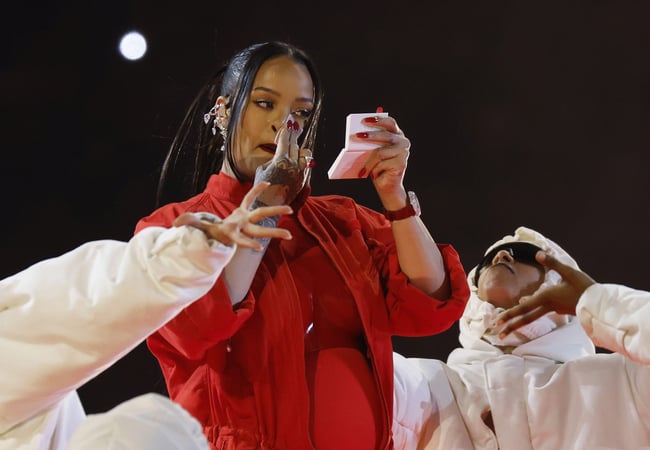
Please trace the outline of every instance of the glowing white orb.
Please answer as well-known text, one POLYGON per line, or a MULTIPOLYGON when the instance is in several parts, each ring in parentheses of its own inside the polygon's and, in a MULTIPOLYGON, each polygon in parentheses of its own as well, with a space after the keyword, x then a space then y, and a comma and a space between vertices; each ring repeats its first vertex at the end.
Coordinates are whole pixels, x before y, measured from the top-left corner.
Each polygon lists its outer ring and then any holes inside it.
POLYGON ((147 43, 145 38, 138 32, 129 32, 120 39, 119 50, 123 57, 130 60, 136 60, 141 58, 147 51, 147 43))

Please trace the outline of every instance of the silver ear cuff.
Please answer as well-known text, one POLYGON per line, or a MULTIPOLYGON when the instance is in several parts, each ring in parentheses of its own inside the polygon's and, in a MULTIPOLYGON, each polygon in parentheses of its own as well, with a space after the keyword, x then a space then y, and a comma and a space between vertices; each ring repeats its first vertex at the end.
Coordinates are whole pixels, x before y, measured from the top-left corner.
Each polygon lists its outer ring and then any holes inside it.
POLYGON ((218 118, 217 112, 222 105, 216 105, 216 104, 208 111, 210 112, 205 113, 203 119, 204 119, 204 123, 207 124, 210 122, 211 118, 214 118, 213 121, 211 130, 213 135, 216 135, 217 131, 218 123, 217 124, 218 118))

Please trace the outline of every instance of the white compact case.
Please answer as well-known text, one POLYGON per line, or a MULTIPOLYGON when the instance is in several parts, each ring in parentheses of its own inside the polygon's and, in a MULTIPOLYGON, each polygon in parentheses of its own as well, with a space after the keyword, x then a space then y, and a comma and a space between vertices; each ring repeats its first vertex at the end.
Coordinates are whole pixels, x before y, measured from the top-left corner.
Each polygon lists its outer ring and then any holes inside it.
POLYGON ((351 179, 360 178, 359 173, 364 166, 372 151, 381 146, 376 143, 369 143, 350 140, 350 136, 359 132, 373 131, 378 129, 365 125, 362 121, 363 118, 370 117, 387 117, 389 113, 383 112, 381 113, 357 113, 349 114, 346 119, 346 126, 345 145, 328 171, 328 175, 329 179, 351 179))

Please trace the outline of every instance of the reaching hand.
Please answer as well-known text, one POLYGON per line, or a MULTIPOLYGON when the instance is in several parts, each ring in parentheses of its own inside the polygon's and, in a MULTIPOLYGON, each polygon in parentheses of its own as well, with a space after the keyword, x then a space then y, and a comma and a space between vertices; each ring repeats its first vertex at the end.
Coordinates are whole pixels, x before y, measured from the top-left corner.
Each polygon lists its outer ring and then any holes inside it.
POLYGON ((181 215, 174 221, 173 226, 189 225, 202 230, 208 238, 214 239, 226 245, 236 244, 241 247, 251 248, 257 250, 262 250, 262 244, 253 238, 274 238, 291 239, 290 232, 284 229, 264 227, 256 224, 266 217, 292 213, 290 206, 267 206, 249 210, 258 195, 266 189, 270 183, 266 182, 260 182, 252 187, 243 199, 240 205, 227 217, 222 221, 217 221, 199 213, 185 213, 181 215))
POLYGON ((536 260, 549 269, 555 270, 563 277, 559 284, 542 289, 529 296, 521 298, 519 304, 500 314, 497 319, 499 325, 504 325, 499 337, 504 337, 518 328, 533 321, 551 311, 563 314, 576 315, 576 306, 582 293, 591 285, 596 282, 586 274, 562 263, 550 255, 540 251, 536 255, 536 260))

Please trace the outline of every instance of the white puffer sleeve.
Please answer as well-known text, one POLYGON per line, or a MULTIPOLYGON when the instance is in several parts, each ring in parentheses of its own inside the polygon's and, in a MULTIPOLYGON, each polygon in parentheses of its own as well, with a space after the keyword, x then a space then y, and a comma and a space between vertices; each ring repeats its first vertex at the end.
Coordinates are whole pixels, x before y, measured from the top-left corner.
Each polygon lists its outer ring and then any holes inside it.
POLYGON ((582 294, 576 309, 577 315, 582 325, 595 344, 599 346, 621 354, 632 360, 645 365, 650 365, 650 292, 636 290, 625 286, 614 284, 593 284, 582 294))
POLYGON ((189 227, 167 228, 151 227, 140 232, 127 243, 109 240, 89 242, 61 256, 40 262, 15 275, 0 281, 0 358, 2 362, 0 377, 0 433, 50 407, 115 362, 193 301, 201 297, 210 289, 236 249, 207 239, 201 230, 189 227))

